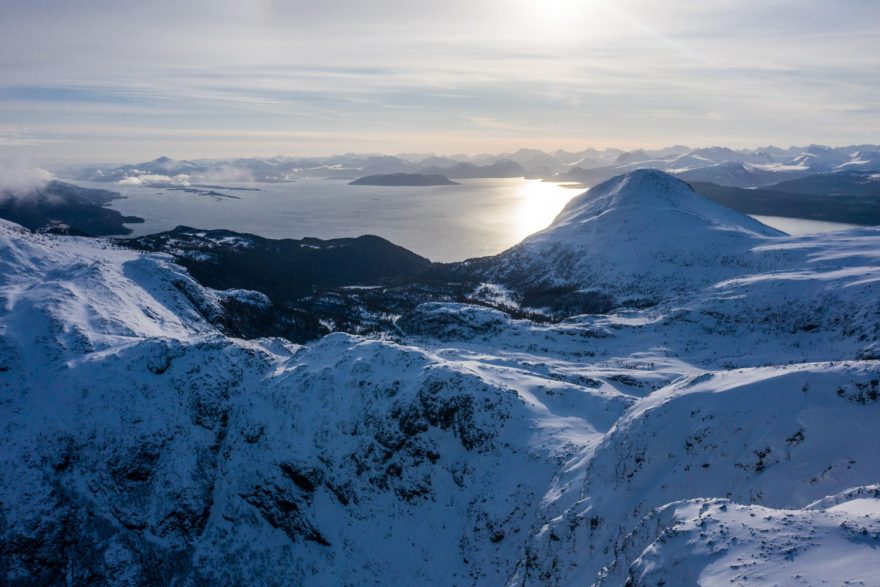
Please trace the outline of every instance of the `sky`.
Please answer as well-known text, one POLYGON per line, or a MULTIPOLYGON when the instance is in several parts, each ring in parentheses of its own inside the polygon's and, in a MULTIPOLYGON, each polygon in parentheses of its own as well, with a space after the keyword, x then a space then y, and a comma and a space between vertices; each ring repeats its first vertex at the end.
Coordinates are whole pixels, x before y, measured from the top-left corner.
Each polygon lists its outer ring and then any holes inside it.
POLYGON ((0 0, 0 157, 101 162, 138 161, 166 155, 178 158, 327 154, 349 152, 475 153, 512 151, 522 147, 579 150, 589 146, 629 148, 671 145, 750 147, 818 143, 840 145, 878 142, 880 127, 880 0, 379 0, 246 0, 137 0, 0 0))

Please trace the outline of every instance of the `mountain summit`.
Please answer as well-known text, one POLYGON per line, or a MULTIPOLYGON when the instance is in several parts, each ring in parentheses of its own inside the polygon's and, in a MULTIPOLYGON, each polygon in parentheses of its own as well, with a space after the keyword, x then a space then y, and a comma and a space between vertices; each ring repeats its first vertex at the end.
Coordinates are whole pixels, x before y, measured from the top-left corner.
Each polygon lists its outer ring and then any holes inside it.
POLYGON ((686 183, 658 170, 637 170, 604 182, 572 200, 549 227, 496 257, 478 264, 487 269, 486 277, 519 291, 562 287, 601 294, 604 305, 615 305, 631 300, 649 302, 750 272, 775 261, 768 255, 757 255, 753 249, 767 240, 784 234, 740 213, 721 206, 699 195, 686 183))
POLYGON ((694 236, 690 232, 694 230, 714 229, 729 230, 760 236, 779 236, 784 234, 745 215, 722 206, 696 193, 687 183, 659 170, 646 169, 633 171, 613 178, 593 188, 571 201, 547 229, 527 240, 556 239, 568 235, 572 228, 577 232, 582 232, 586 224, 597 221, 621 232, 642 234, 646 239, 675 236, 694 236))

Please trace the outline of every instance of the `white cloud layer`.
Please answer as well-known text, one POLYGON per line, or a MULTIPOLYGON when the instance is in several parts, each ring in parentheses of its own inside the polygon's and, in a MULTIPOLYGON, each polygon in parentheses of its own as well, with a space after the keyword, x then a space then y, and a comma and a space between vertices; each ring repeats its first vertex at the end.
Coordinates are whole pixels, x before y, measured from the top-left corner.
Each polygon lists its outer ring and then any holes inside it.
POLYGON ((16 162, 0 162, 0 197, 25 197, 36 192, 53 179, 53 175, 47 170, 16 162))
POLYGON ((190 185, 190 176, 185 174, 180 174, 173 176, 154 174, 144 174, 136 176, 127 177, 118 181, 117 184, 121 185, 132 186, 170 185, 175 185, 186 186, 190 185))

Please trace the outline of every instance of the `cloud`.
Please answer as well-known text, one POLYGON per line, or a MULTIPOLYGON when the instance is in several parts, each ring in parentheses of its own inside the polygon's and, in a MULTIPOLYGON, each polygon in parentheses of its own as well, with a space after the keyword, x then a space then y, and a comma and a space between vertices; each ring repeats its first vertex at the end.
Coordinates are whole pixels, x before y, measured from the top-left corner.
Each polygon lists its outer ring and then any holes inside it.
POLYGON ((0 195, 7 197, 24 198, 36 194, 53 179, 53 175, 45 169, 7 162, 0 162, 0 195))
POLYGON ((233 166, 219 166, 199 175, 198 180, 204 182, 214 183, 237 182, 250 182, 254 181, 254 176, 249 170, 240 168, 233 166))
POLYGON ((686 0, 671 3, 652 0, 496 0, 432 2, 415 0, 329 0, 319 3, 296 0, 157 2, 37 0, 11 3, 0 22, 0 125, 21 125, 21 135, 0 131, 0 151, 19 149, 44 156, 138 159, 174 149, 180 158, 231 156, 231 142, 210 141, 200 129, 212 129, 220 134, 249 133, 239 155, 284 153, 321 154, 362 145, 382 150, 434 150, 444 134, 460 137, 442 148, 452 150, 489 149, 494 140, 509 141, 502 149, 516 149, 515 141, 577 147, 601 138, 620 144, 682 142, 742 144, 820 142, 869 142, 880 130, 880 88, 879 15, 875 0, 768 0, 761 2, 686 0), (164 134, 148 143, 112 130, 134 127, 164 134), (77 135, 57 130, 74 124, 93 129, 77 135), (840 111, 841 95, 853 108, 840 111))
POLYGON ((144 174, 124 178, 118 181, 117 185, 134 186, 173 185, 187 186, 190 185, 190 176, 185 174, 180 174, 172 176, 153 174, 144 174))

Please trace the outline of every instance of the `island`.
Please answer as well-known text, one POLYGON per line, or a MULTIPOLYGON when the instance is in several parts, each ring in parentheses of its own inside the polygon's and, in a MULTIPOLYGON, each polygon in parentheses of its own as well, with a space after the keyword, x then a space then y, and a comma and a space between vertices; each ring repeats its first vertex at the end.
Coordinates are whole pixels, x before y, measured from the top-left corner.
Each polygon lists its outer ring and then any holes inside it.
POLYGON ((458 183, 451 180, 446 176, 438 174, 400 173, 391 173, 389 174, 379 174, 362 177, 350 182, 349 185, 385 186, 394 187, 402 187, 407 186, 412 187, 448 185, 459 185, 458 183))

